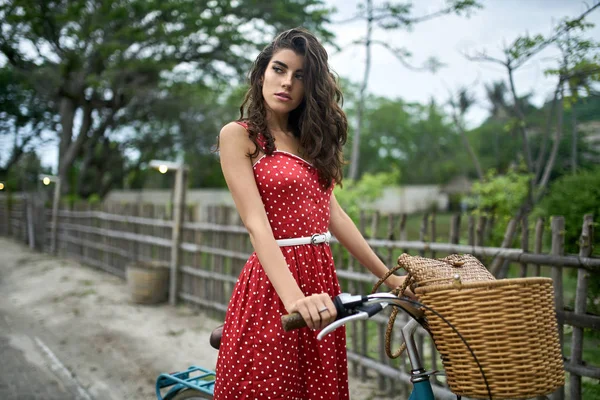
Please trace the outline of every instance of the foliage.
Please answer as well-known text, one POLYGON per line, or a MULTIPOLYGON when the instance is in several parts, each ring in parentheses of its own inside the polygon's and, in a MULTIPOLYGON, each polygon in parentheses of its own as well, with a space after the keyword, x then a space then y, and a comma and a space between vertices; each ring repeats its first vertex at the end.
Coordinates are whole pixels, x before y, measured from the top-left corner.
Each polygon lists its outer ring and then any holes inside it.
POLYGON ((40 186, 41 182, 38 178, 39 174, 44 172, 42 169, 39 157, 34 151, 27 151, 9 168, 6 174, 5 191, 13 192, 24 191, 29 191, 34 190, 40 186))
POLYGON ((1 140, 7 143, 12 143, 12 149, 5 149, 9 155, 0 167, 0 180, 6 179, 6 175, 11 168, 23 156, 41 143, 42 132, 46 129, 52 130, 56 124, 53 114, 47 111, 47 105, 44 99, 37 96, 33 86, 27 80, 25 75, 5 66, 0 69, 0 136, 7 136, 1 140))
POLYGON ((390 172, 366 173, 358 180, 345 179, 343 183, 343 187, 336 186, 334 190, 335 197, 343 209, 352 219, 357 225, 359 222, 361 209, 368 208, 369 204, 376 200, 382 196, 384 188, 388 186, 398 184, 400 174, 398 170, 393 170, 390 172))
MULTIPOLYGON (((53 0, 41 2, 26 0, 0 1, 0 17, 3 21, 3 34, 0 38, 0 52, 11 68, 26 77, 46 107, 45 111, 60 117, 59 174, 63 179, 65 190, 88 197, 88 189, 75 186, 81 179, 66 179, 71 168, 87 176, 92 158, 88 153, 97 151, 97 144, 108 138, 111 144, 118 138, 120 129, 134 123, 139 115, 135 110, 157 104, 156 100, 171 98, 171 84, 210 86, 215 91, 219 84, 238 80, 249 67, 251 57, 277 32, 293 26, 303 25, 314 32, 325 42, 333 37, 324 27, 330 12, 321 0, 282 0, 277 2, 190 0, 127 0, 123 1, 53 0)), ((98 177, 99 182, 118 185, 121 175, 135 182, 128 169, 119 173, 111 172, 98 177)), ((133 169, 143 167, 139 162, 129 166, 133 169)), ((118 146, 114 151, 126 151, 118 146)))
POLYGON ((457 174, 465 172, 462 161, 460 138, 450 124, 450 119, 434 101, 424 105, 404 102, 403 100, 371 96, 365 104, 365 121, 360 150, 363 161, 359 167, 360 174, 369 173, 387 172, 394 168, 401 170, 403 183, 445 183, 457 174))
MULTIPOLYGON (((595 232, 593 245, 593 254, 600 255, 600 236, 597 228, 600 215, 600 167, 595 168, 572 175, 565 175, 551 184, 549 192, 535 210, 535 214, 547 216, 563 216, 565 220, 565 252, 578 254, 579 250, 579 240, 581 233, 584 214, 593 214, 595 222, 595 232)), ((600 281, 595 274, 589 279, 588 302, 588 310, 596 314, 600 314, 600 281)))
MULTIPOLYGON (((536 209, 536 214, 548 216, 564 216, 566 225, 565 238, 565 252, 570 253, 579 253, 579 240, 584 214, 593 214, 596 221, 600 218, 600 177, 600 167, 595 167, 594 169, 583 171, 573 175, 566 175, 558 179, 551 184, 547 194, 536 209)), ((600 235, 596 235, 594 248, 596 253, 600 253, 600 235)))
POLYGON ((524 168, 518 169, 513 168, 508 170, 505 174, 498 174, 496 170, 492 169, 488 170, 484 180, 473 183, 471 194, 466 200, 467 204, 472 207, 474 214, 479 215, 494 216, 495 220, 494 230, 492 233, 491 240, 493 245, 499 245, 502 241, 503 235, 510 220, 515 215, 526 198, 528 194, 529 181, 533 177, 525 172, 524 168))

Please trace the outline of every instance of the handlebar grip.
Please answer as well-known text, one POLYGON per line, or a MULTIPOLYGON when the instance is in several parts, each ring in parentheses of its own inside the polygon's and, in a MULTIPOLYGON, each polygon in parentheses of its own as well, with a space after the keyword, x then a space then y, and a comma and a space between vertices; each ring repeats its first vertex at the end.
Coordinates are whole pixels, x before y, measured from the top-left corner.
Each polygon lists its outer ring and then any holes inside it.
POLYGON ((294 312, 294 313, 282 316, 281 321, 284 331, 288 331, 305 327, 307 326, 305 321, 300 313, 294 312))

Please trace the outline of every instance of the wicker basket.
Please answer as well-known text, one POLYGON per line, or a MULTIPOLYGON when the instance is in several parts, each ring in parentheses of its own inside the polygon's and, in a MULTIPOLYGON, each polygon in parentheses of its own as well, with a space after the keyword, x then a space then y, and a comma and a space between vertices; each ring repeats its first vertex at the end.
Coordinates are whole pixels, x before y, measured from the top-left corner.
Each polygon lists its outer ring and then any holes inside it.
MULTIPOLYGON (((558 335, 552 280, 548 278, 521 278, 435 285, 417 286, 415 292, 421 302, 444 316, 464 337, 482 366, 493 398, 529 398, 550 393, 564 384, 563 360, 558 335)), ((457 334, 444 321, 426 309, 425 313, 431 334, 441 355, 450 388, 455 394, 476 398, 490 398, 481 372, 473 356, 457 334)))

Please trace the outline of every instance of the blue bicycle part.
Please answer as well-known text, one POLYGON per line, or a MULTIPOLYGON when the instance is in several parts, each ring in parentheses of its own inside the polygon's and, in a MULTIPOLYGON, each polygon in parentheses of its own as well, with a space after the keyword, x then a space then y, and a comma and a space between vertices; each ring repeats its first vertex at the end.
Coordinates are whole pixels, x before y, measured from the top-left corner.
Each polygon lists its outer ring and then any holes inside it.
POLYGON ((165 373, 158 376, 156 383, 156 394, 158 400, 164 400, 169 398, 184 388, 189 388, 212 396, 214 391, 215 377, 215 372, 196 366, 190 366, 187 370, 169 374, 165 373), (174 386, 165 394, 165 398, 161 396, 161 390, 170 386, 174 386))
POLYGON ((434 400, 434 396, 431 384, 428 378, 422 381, 413 383, 413 389, 409 398, 409 400, 434 400))

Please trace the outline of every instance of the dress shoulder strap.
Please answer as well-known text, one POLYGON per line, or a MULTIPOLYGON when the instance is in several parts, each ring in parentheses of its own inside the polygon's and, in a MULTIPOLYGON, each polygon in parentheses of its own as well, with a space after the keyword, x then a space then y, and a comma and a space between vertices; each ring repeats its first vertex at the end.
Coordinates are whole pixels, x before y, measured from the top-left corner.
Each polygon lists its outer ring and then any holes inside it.
MULTIPOLYGON (((263 152, 265 152, 266 144, 266 139, 262 133, 259 133, 257 137, 257 141, 263 152)), ((248 130, 248 122, 246 121, 234 121, 238 124, 248 130)))

